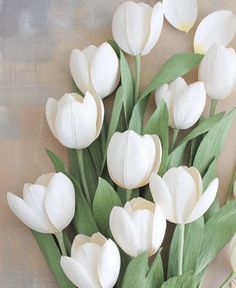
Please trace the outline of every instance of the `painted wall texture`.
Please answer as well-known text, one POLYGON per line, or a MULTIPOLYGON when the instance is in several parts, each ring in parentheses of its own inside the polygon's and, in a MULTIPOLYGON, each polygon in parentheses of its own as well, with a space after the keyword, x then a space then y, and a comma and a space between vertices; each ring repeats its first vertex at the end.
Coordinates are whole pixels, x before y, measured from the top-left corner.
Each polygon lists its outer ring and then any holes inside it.
MULTIPOLYGON (((68 62, 70 53, 73 48, 83 48, 91 43, 98 44, 111 37, 111 25, 112 13, 122 0, 31 0, 0 0, 0 168, 0 225, 1 229, 0 244, 0 287, 9 288, 38 288, 42 287, 52 288, 57 287, 53 278, 50 273, 30 232, 10 211, 6 202, 6 192, 11 191, 21 195, 24 182, 33 182, 38 175, 51 171, 52 167, 44 151, 45 146, 64 157, 66 151, 52 136, 45 121, 44 106, 48 97, 60 98, 64 93, 72 91, 71 79, 69 71, 68 62)), ((172 54, 182 51, 192 51, 193 36, 197 25, 187 35, 172 28, 169 24, 165 23, 159 42, 149 55, 142 58, 142 86, 146 84, 172 54)), ((224 153, 219 159, 218 170, 221 183, 220 188, 221 201, 226 194, 236 162, 236 121, 234 121, 224 147, 224 153)), ((210 12, 221 9, 232 9, 236 14, 236 0, 199 0, 199 14, 197 23, 210 12)), ((205 287, 216 287, 228 271, 228 262, 223 252, 220 261, 215 262, 211 269, 214 273, 207 277, 205 287)), ((236 93, 218 105, 218 111, 227 110, 236 105, 236 93)), ((196 80, 196 72, 192 72, 186 79, 190 82, 196 80)), ((230 45, 236 49, 236 39, 230 45)), ((157 1, 144 1, 152 5, 157 1)), ((108 105, 111 100, 106 99, 108 105)), ((155 106, 153 101, 150 105, 155 106)))

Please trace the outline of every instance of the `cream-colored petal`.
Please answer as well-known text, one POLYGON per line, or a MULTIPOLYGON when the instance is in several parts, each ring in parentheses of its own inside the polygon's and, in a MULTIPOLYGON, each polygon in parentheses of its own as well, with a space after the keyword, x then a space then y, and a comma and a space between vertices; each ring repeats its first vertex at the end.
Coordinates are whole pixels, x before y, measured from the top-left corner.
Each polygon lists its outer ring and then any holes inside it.
POLYGON ((47 187, 51 179, 55 174, 55 172, 51 172, 51 173, 44 174, 40 176, 36 179, 35 184, 37 184, 47 187))
POLYGON ((198 4, 197 0, 163 0, 163 5, 164 13, 165 17, 169 23, 177 29, 181 31, 183 31, 187 33, 193 26, 197 18, 198 10, 198 4))
POLYGON ((87 60, 86 55, 78 49, 74 49, 71 54, 70 59, 70 69, 72 77, 79 89, 84 93, 89 90, 90 90, 90 81, 89 68, 89 64, 87 60))
POLYGON ((196 204, 186 223, 189 223, 194 221, 201 217, 209 208, 213 202, 216 196, 219 184, 219 180, 216 178, 210 183, 206 190, 202 195, 196 204))
POLYGON ((195 34, 194 41, 194 49, 195 53, 200 53, 205 54, 210 47, 215 44, 221 44, 226 46, 230 43, 234 36, 236 31, 236 18, 232 11, 226 10, 220 10, 210 14, 202 20, 197 29, 195 34))
POLYGON ((233 272, 236 272, 236 233, 230 243, 229 248, 229 256, 231 267, 233 272))
POLYGON ((105 287, 110 288, 114 287, 115 284, 118 278, 121 263, 120 254, 118 248, 112 240, 108 239, 102 248, 102 251, 100 256, 98 260, 97 267, 98 274, 101 285, 101 287, 105 287))
POLYGON ((45 111, 46 113, 46 117, 48 125, 53 135, 56 137, 55 132, 55 121, 57 110, 57 100, 53 98, 48 98, 46 105, 45 111))
POLYGON ((138 234, 135 226, 126 210, 120 207, 114 207, 111 212, 110 217, 109 224, 110 222, 110 229, 113 236, 116 242, 121 248, 124 252, 133 257, 136 257, 138 254, 138 234))
POLYGON ((31 229, 32 229, 41 233, 53 233, 56 231, 49 231, 48 228, 43 221, 33 210, 25 201, 11 193, 7 193, 7 198, 8 204, 13 213, 27 226, 31 229))
POLYGON ((158 40, 160 36, 162 30, 164 17, 163 16, 163 11, 162 7, 161 2, 157 2, 154 6, 152 10, 150 25, 150 30, 148 39, 142 52, 142 55, 144 55, 148 54, 153 47, 154 47, 158 40))
POLYGON ((95 233, 92 235, 90 242, 91 241, 93 243, 97 244, 101 246, 102 246, 106 243, 107 239, 108 238, 106 238, 99 232, 95 233))
POLYGON ((152 246, 153 250, 151 254, 152 255, 157 252, 157 251, 160 247, 164 239, 165 234, 166 230, 166 219, 162 211, 161 207, 157 204, 155 210, 153 218, 152 240, 152 246))
POLYGON ((101 44, 97 50, 92 60, 90 74, 91 72, 91 81, 96 92, 101 98, 103 98, 109 95, 114 91, 118 84, 119 80, 119 63, 118 58, 114 50, 109 44, 105 42, 105 43, 101 44))
POLYGON ((82 234, 78 234, 74 239, 72 244, 71 251, 71 257, 76 260, 76 253, 80 246, 81 246, 86 243, 89 243, 90 241, 90 237, 82 234))
POLYGON ((71 181, 67 176, 60 172, 54 175, 51 180, 48 186, 45 197, 45 206, 46 212, 50 220, 57 229, 59 231, 61 231, 69 225, 72 220, 74 216, 75 210, 75 192, 74 187, 71 181))
POLYGON ((99 288, 101 287, 99 282, 97 281, 93 281, 92 277, 91 276, 82 265, 73 259, 69 257, 65 256, 62 256, 60 262, 61 266, 65 274, 72 282, 72 283, 78 287, 83 288, 99 288))

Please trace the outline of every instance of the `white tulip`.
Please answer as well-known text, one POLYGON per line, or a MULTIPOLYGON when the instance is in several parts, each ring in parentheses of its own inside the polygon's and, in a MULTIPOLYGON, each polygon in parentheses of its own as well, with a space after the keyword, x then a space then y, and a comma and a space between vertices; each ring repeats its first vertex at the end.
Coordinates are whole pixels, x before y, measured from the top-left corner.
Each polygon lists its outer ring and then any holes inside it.
POLYGON ((167 106, 169 113, 169 124, 172 128, 181 129, 188 129, 196 123, 200 117, 205 107, 206 99, 206 93, 205 88, 203 82, 196 82, 192 84, 188 85, 183 78, 180 77, 168 84, 163 84, 157 89, 155 93, 155 97, 156 105, 160 104, 163 99, 167 106))
POLYGON ((67 277, 77 286, 81 288, 112 288, 115 284, 118 278, 119 273, 120 269, 120 256, 119 251, 116 245, 113 241, 109 239, 107 240, 103 235, 99 233, 95 233, 90 237, 80 234, 76 236, 73 242, 71 252, 71 257, 66 256, 62 257, 60 262, 63 270, 67 277))
POLYGON ((156 174, 152 174, 150 181, 150 190, 155 203, 158 203, 161 207, 167 219, 171 222, 179 224, 184 224, 192 222, 198 219, 206 212, 213 202, 216 196, 219 183, 218 179, 216 178, 211 182, 203 194, 203 185, 201 176, 197 169, 192 167, 181 166, 177 168, 172 168, 167 171, 162 178, 156 174))
POLYGON ((227 46, 230 43, 234 36, 236 31, 236 18, 232 11, 226 10, 220 10, 210 14, 202 20, 197 29, 195 34, 194 41, 194 49, 195 53, 205 54, 210 47, 215 44, 227 46))
POLYGON ((46 105, 46 116, 48 124, 50 129, 53 134, 61 144, 69 148, 80 149, 88 147, 99 135, 102 127, 104 115, 104 107, 102 102, 99 97, 93 97, 88 91, 84 98, 76 93, 69 94, 65 94, 59 101, 53 98, 49 98, 46 105))
POLYGON ((164 238, 166 229, 166 219, 161 211, 161 208, 153 203, 142 198, 134 198, 130 201, 126 202, 124 208, 115 206, 112 210, 110 216, 110 229, 112 234, 114 238, 117 243, 125 253, 133 257, 136 257, 144 252, 148 252, 148 255, 151 256, 155 254, 160 247, 164 238))
POLYGON ((162 1, 163 5, 163 8, 165 17, 169 23, 179 30, 187 33, 193 26, 197 18, 198 8, 198 4, 197 0, 164 0, 162 1))
POLYGON ((147 4, 142 2, 137 3, 130 1, 124 1, 116 10, 113 16, 112 27, 113 36, 119 47, 127 53, 133 55, 144 55, 148 54, 158 41, 162 29, 163 23, 163 15, 162 6, 159 1, 153 8, 147 4))
POLYGON ((33 230, 43 233, 50 233, 55 234, 60 232, 70 224, 74 216, 75 210, 75 193, 73 185, 69 178, 62 173, 51 173, 40 176, 36 181, 35 184, 25 184, 23 191, 23 200, 10 192, 7 195, 8 204, 15 215, 26 225, 33 230))
POLYGON ((149 181, 150 176, 152 172, 157 173, 161 162, 162 150, 160 139, 157 135, 147 135, 141 136, 132 130, 128 130, 122 133, 116 132, 112 137, 108 146, 107 157, 107 165, 110 176, 114 182, 122 188, 131 189, 137 188, 146 185, 149 181))
POLYGON ((102 99, 112 93, 118 85, 120 77, 119 70, 119 61, 117 56, 114 50, 109 44, 105 42, 98 47, 91 45, 85 48, 84 50, 74 49, 71 54, 70 59, 70 70, 73 78, 76 84, 80 90, 84 93, 88 91, 93 94, 99 95, 102 99))
POLYGON ((230 243, 229 248, 229 256, 230 262, 232 269, 233 272, 236 273, 236 233, 230 243))
POLYGON ((214 99, 219 100, 223 99, 231 94, 236 88, 236 56, 235 51, 231 48, 226 48, 221 45, 213 45, 207 52, 200 64, 199 71, 199 80, 204 82, 206 90, 207 95, 214 99))

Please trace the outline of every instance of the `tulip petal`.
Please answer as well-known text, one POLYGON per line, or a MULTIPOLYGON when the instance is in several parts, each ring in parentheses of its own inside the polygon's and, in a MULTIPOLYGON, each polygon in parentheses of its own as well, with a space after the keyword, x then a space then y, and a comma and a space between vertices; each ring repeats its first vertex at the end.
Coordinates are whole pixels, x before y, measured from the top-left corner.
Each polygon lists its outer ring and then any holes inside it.
POLYGON ((46 117, 48 125, 51 131, 56 138, 55 131, 55 121, 57 110, 57 103, 56 99, 52 98, 48 98, 46 105, 46 117))
POLYGON ((236 31, 236 18, 232 11, 224 10, 220 10, 210 14, 202 20, 197 29, 195 34, 194 41, 194 49, 195 53, 200 53, 204 54, 212 45, 217 44, 221 44, 226 46, 230 43, 234 36, 236 31))
POLYGON ((198 9, 198 5, 197 0, 163 0, 163 5, 164 13, 165 17, 169 23, 177 29, 181 31, 183 31, 187 33, 193 26, 197 18, 198 9))
POLYGON ((206 190, 202 195, 196 204, 189 217, 186 223, 189 223, 194 221, 201 217, 209 208, 213 202, 216 196, 219 184, 219 180, 216 178, 209 184, 206 190))
POLYGON ((176 222, 179 224, 183 224, 187 221, 189 216, 198 200, 196 188, 195 183, 193 179, 190 174, 185 171, 181 166, 177 168, 171 168, 164 174, 163 178, 167 185, 169 189, 171 196, 173 200, 173 206, 175 215, 176 222))
POLYGON ((194 167, 187 167, 183 166, 183 169, 191 175, 194 180, 196 187, 197 192, 198 190, 198 197, 200 198, 202 194, 203 186, 201 174, 199 173, 198 169, 197 169, 194 167))
POLYGON ((67 227, 72 220, 74 216, 75 210, 75 193, 73 185, 69 178, 62 173, 59 172, 54 175, 51 180, 48 186, 46 195, 45 196, 45 208, 48 216, 50 220, 58 230, 58 231, 62 231, 65 227, 67 227))
POLYGON ((144 55, 148 54, 153 47, 154 47, 158 40, 160 36, 162 30, 164 17, 163 16, 163 11, 162 6, 160 2, 159 2, 155 4, 152 10, 150 28, 150 34, 146 44, 142 52, 142 55, 144 55))
POLYGON ((48 227, 44 225, 43 221, 42 220, 33 210, 25 201, 11 193, 7 193, 7 200, 10 207, 13 213, 27 226, 31 229, 32 229, 41 233, 53 233, 56 231, 48 231, 48 227))
POLYGON ((157 203, 155 210, 153 218, 152 238, 152 244, 153 250, 151 254, 151 255, 155 254, 160 247, 163 241, 165 235, 166 229, 166 219, 162 212, 161 208, 157 203))
POLYGON ((229 253, 230 262, 232 269, 232 271, 235 272, 236 270, 236 233, 230 243, 229 248, 228 252, 229 250, 229 253))
POLYGON ((111 46, 107 43, 103 43, 97 50, 92 60, 90 74, 91 72, 91 81, 96 92, 101 98, 103 98, 111 94, 115 89, 118 84, 119 76, 119 63, 118 58, 115 52, 111 46))
POLYGON ((70 69, 72 77, 79 89, 84 93, 90 90, 90 81, 89 68, 89 64, 87 60, 86 55, 78 49, 74 49, 71 54, 70 59, 70 69))
POLYGON ((99 98, 101 97, 98 97, 94 96, 95 102, 96 100, 97 108, 97 128, 96 126, 97 130, 95 138, 96 137, 95 139, 99 136, 102 129, 104 118, 104 108, 103 101, 99 98))
POLYGON ((46 213, 45 208, 45 203, 46 189, 44 186, 37 184, 26 184, 24 185, 23 194, 23 198, 26 203, 31 207, 35 214, 37 214, 40 219, 41 219, 48 231, 53 231, 53 233, 57 232, 57 228, 52 224, 46 213))
POLYGON ((106 242, 102 248, 102 252, 98 260, 97 267, 97 269, 101 285, 101 287, 114 287, 115 284, 118 278, 121 263, 120 254, 118 249, 116 245, 113 241, 109 239, 106 242))
POLYGON ((173 213, 174 209, 172 201, 172 198, 167 185, 163 179, 158 175, 153 173, 150 178, 150 180, 149 184, 152 196, 155 203, 160 205, 161 208, 167 219, 171 222, 176 223, 176 221, 175 217, 173 213))
POLYGON ((129 5, 127 5, 126 16, 127 30, 127 38, 133 55, 140 55, 142 52, 147 42, 150 31, 150 23, 152 12, 152 7, 144 3, 141 4, 129 1, 129 5))
MULTIPOLYGON (((162 147, 160 139, 157 135, 151 135, 151 137, 152 137, 155 144, 156 149, 155 154, 155 161, 153 166, 149 171, 147 176, 148 178, 150 177, 150 173, 152 172, 157 173, 159 169, 161 163, 162 157, 162 147)), ((150 154, 150 158, 152 159, 153 157, 154 156, 150 154)), ((150 161, 151 163, 151 160, 150 161)))
POLYGON ((38 177, 36 181, 35 180, 35 184, 39 184, 40 185, 45 186, 47 187, 52 177, 56 174, 55 172, 51 172, 51 173, 44 174, 38 177))
POLYGON ((126 1, 119 6, 114 13, 112 21, 112 31, 114 39, 118 44, 120 48, 129 54, 132 54, 132 51, 129 44, 127 37, 126 29, 127 25, 127 21, 126 10, 128 9, 127 6, 129 5, 130 1, 126 1))
POLYGON ((92 244, 93 243, 100 245, 101 246, 102 246, 106 243, 107 239, 108 238, 105 238, 100 232, 96 232, 98 233, 94 233, 91 238, 90 240, 92 244))
MULTIPOLYGON (((78 102, 72 102, 62 107, 58 107, 58 110, 55 122, 57 139, 65 146, 69 148, 82 149, 87 147, 95 140, 96 132, 97 117, 92 114, 88 113, 89 112, 87 106, 77 101, 78 102)), ((88 92, 85 97, 90 98, 90 102, 94 102, 96 106, 95 101, 88 92)))
POLYGON ((206 93, 205 89, 204 84, 203 82, 195 82, 187 87, 182 93, 176 95, 173 106, 173 116, 175 124, 175 128, 180 129, 187 129, 194 125, 197 122, 201 115, 205 107, 206 99, 206 93))
POLYGON ((90 241, 90 237, 82 234, 78 234, 74 239, 72 244, 71 251, 71 257, 74 259, 76 259, 76 252, 78 248, 79 250, 79 247, 86 243, 89 243, 90 241))
POLYGON ((122 208, 118 207, 114 207, 111 212, 109 221, 110 223, 110 229, 113 236, 116 242, 121 248, 125 253, 135 258, 138 254, 138 236, 135 225, 133 223, 128 213, 122 208))
POLYGON ((90 276, 86 270, 81 264, 77 262, 73 259, 69 257, 65 256, 62 256, 60 262, 61 266, 65 274, 74 284, 75 285, 81 288, 96 288, 100 287, 99 283, 93 281, 93 280, 90 276))

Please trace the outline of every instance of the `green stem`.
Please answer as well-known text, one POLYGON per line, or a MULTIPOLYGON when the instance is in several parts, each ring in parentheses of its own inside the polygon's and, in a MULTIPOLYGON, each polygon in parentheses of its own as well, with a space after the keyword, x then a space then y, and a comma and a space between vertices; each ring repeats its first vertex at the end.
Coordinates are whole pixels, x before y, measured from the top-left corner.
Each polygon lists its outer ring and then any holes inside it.
POLYGON ((80 171, 80 175, 83 188, 84 193, 88 203, 91 207, 92 203, 88 187, 86 178, 85 174, 83 157, 83 150, 81 149, 82 150, 77 150, 78 162, 80 171))
POLYGON ((57 239, 61 252, 61 253, 63 256, 67 256, 66 248, 65 245, 64 241, 63 234, 62 232, 59 232, 55 234, 56 239, 57 239))
POLYGON ((232 280, 236 277, 236 273, 232 272, 231 272, 224 282, 222 284, 220 287, 220 288, 224 288, 228 287, 228 286, 232 280))
POLYGON ((211 99, 211 104, 209 116, 210 117, 214 115, 216 110, 217 104, 217 100, 213 99, 211 99))
POLYGON ((181 275, 182 275, 183 271, 183 255, 184 245, 184 241, 185 225, 183 224, 179 224, 180 228, 179 240, 178 245, 178 276, 181 275))
POLYGON ((140 80, 141 66, 141 57, 140 55, 136 55, 135 58, 135 68, 136 72, 135 83, 135 100, 137 103, 137 101, 139 97, 140 80))
POLYGON ((172 141, 170 149, 171 152, 174 148, 176 143, 176 141, 178 136, 179 130, 174 128, 173 131, 172 137, 172 141))
POLYGON ((126 192, 126 199, 127 201, 131 200, 132 196, 132 190, 127 189, 126 192))

